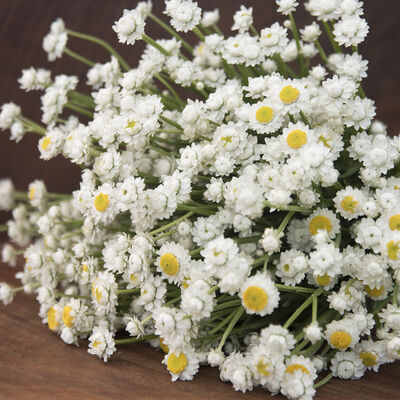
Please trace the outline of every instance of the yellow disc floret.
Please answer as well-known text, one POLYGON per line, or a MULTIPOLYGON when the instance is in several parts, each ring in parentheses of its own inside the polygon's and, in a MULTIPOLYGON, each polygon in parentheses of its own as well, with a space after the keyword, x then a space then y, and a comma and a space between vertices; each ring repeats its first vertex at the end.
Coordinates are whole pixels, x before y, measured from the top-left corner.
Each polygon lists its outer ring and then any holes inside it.
POLYGON ((180 266, 179 262, 177 258, 174 254, 170 253, 166 253, 161 256, 160 261, 160 266, 164 273, 168 275, 175 275, 178 273, 180 266))
POLYGON ((361 359, 363 364, 367 367, 371 367, 375 365, 377 361, 377 356, 371 352, 367 351, 363 351, 360 353, 360 357, 361 359))
POLYGON ((42 150, 46 151, 48 147, 51 143, 51 139, 47 136, 45 136, 42 141, 40 146, 42 150))
POLYGON ((299 129, 295 129, 290 132, 289 133, 286 139, 287 143, 289 147, 294 149, 298 149, 307 143, 307 135, 305 131, 299 129))
POLYGON ((396 241, 398 242, 391 240, 393 241, 388 242, 387 245, 387 252, 389 259, 394 260, 398 260, 399 258, 398 253, 399 255, 400 246, 400 242, 396 241))
POLYGON ((389 226, 391 230, 400 230, 400 214, 396 214, 396 215, 391 216, 389 220, 389 226))
POLYGON ((261 288, 257 286, 249 286, 245 291, 243 295, 243 301, 246 307, 254 311, 259 311, 265 308, 267 304, 268 300, 268 296, 265 291, 261 288))
POLYGON ((47 316, 48 322, 48 326, 50 330, 55 331, 59 325, 59 323, 57 319, 57 311, 53 308, 55 307, 51 307, 48 311, 47 316))
POLYGON ((295 363, 288 366, 285 371, 287 373, 293 373, 298 370, 301 370, 303 373, 310 374, 309 371, 304 365, 295 363))
POLYGON ((128 128, 133 129, 135 127, 136 123, 134 120, 128 120, 127 125, 125 128, 126 129, 130 129, 128 128))
POLYGON ((107 194, 101 193, 95 197, 94 204, 97 211, 104 212, 108 207, 110 202, 109 197, 107 194))
POLYGON ((354 199, 354 197, 350 196, 345 196, 341 202, 340 204, 344 211, 351 213, 355 213, 354 212, 359 202, 354 199))
POLYGON ((33 200, 35 195, 35 187, 31 187, 31 190, 30 188, 28 196, 30 200, 33 200))
POLYGON ((164 353, 168 354, 169 353, 169 349, 168 345, 165 344, 162 337, 161 339, 160 337, 160 346, 164 353))
POLYGON ((265 376, 269 376, 271 372, 267 369, 272 365, 270 363, 264 362, 261 359, 257 364, 256 366, 257 372, 261 375, 265 376))
POLYGON ((317 275, 315 279, 317 283, 321 286, 325 286, 330 284, 331 280, 331 277, 327 274, 326 273, 323 275, 317 275))
POLYGON ((177 357, 173 352, 168 358, 167 362, 167 366, 170 372, 174 374, 179 374, 184 371, 188 364, 188 360, 185 354, 181 352, 177 357))
POLYGON ((378 297, 382 294, 384 290, 384 286, 376 287, 377 288, 372 288, 368 285, 366 285, 365 288, 366 292, 372 297, 378 297))
POLYGON ((348 348, 351 345, 352 339, 351 335, 347 332, 343 331, 336 331, 331 334, 330 339, 332 346, 340 350, 344 350, 348 348))
POLYGON ((274 117, 274 112, 272 108, 267 106, 263 106, 259 108, 258 108, 256 112, 256 118, 259 123, 266 124, 270 122, 271 122, 274 117))
POLYGON ((312 235, 316 235, 317 234, 319 230, 324 230, 328 232, 329 233, 330 232, 332 228, 332 224, 329 218, 323 215, 317 215, 310 221, 309 226, 309 230, 312 235))
POLYGON ((282 102, 286 104, 288 104, 292 103, 297 100, 300 94, 299 90, 291 85, 287 85, 280 91, 279 96, 282 102))
POLYGON ((67 305, 67 306, 64 307, 62 316, 63 322, 66 327, 72 327, 74 324, 74 318, 75 317, 71 316, 72 307, 67 305))

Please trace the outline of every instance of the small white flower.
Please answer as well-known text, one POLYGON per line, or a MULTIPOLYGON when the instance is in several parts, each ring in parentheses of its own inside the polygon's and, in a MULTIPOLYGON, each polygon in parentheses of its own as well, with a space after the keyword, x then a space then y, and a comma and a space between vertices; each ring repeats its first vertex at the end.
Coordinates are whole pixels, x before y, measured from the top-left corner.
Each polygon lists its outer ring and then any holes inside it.
POLYGON ((124 9, 122 17, 113 25, 113 29, 118 35, 119 42, 133 45, 137 39, 141 39, 144 33, 145 21, 145 16, 136 9, 130 10, 124 9))
POLYGON ((181 31, 186 32, 193 29, 200 22, 201 16, 201 9, 197 6, 197 2, 194 2, 190 0, 169 0, 165 1, 166 7, 164 13, 171 17, 171 24, 178 32, 181 31))

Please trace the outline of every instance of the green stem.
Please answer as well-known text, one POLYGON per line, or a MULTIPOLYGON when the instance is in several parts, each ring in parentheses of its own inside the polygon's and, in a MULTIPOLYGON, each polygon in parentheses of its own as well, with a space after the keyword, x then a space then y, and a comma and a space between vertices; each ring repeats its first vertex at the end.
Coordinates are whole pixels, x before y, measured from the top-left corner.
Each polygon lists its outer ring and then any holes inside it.
POLYGON ((316 39, 315 44, 319 52, 321 59, 325 62, 323 63, 327 64, 329 63, 328 58, 319 41, 317 40, 316 39))
POLYGON ((163 47, 154 40, 149 36, 147 34, 143 34, 142 37, 142 38, 144 41, 158 50, 164 55, 168 57, 172 55, 163 47))
POLYGON ((22 122, 27 125, 34 130, 34 132, 44 135, 46 134, 46 129, 33 121, 23 116, 20 117, 21 122, 22 122))
POLYGON ((220 35, 220 36, 224 36, 224 35, 217 25, 218 24, 213 24, 212 27, 216 33, 220 35))
POLYGON ((240 305, 235 313, 233 313, 231 321, 227 327, 224 333, 218 346, 217 351, 221 351, 223 346, 224 346, 226 340, 234 327, 242 315, 245 310, 242 305, 240 305))
POLYGON ((318 299, 317 297, 313 297, 312 300, 312 322, 316 322, 317 320, 318 301, 318 299))
POLYGON ((154 235, 164 231, 178 224, 186 219, 190 218, 193 214, 192 210, 191 212, 189 212, 177 219, 172 222, 165 225, 157 229, 152 231, 148 234, 153 235, 154 235))
POLYGON ((176 233, 177 231, 177 229, 173 229, 173 230, 167 232, 161 235, 154 238, 155 241, 158 241, 166 237, 168 237, 176 233))
POLYGON ((392 297, 392 301, 393 305, 397 306, 398 302, 399 285, 400 284, 395 284, 393 293, 392 297))
POLYGON ((274 205, 268 201, 264 201, 264 207, 272 208, 275 209, 283 211, 305 212, 311 212, 312 210, 302 207, 293 205, 284 206, 282 207, 274 205))
POLYGON ((117 295, 121 295, 136 294, 140 293, 140 288, 136 288, 132 289, 125 289, 117 290, 117 295))
POLYGON ((138 338, 120 339, 115 340, 115 345, 120 345, 124 344, 135 343, 158 338, 158 336, 154 334, 149 334, 151 335, 146 335, 138 338))
POLYGON ((326 21, 322 21, 322 23, 327 34, 331 43, 332 47, 333 48, 335 52, 340 53, 342 52, 341 48, 337 42, 336 42, 330 26, 328 22, 326 21))
POLYGON ((257 36, 258 38, 259 34, 257 30, 254 26, 255 25, 251 24, 250 27, 251 32, 256 36, 257 36))
POLYGON ((183 130, 182 126, 178 123, 168 118, 163 115, 160 115, 159 118, 165 122, 169 124, 182 131, 184 131, 183 130))
POLYGON ((79 299, 90 299, 90 296, 77 295, 71 294, 67 294, 59 292, 56 292, 55 295, 57 297, 63 297, 79 299))
POLYGON ((96 64, 94 62, 85 57, 80 55, 77 53, 73 51, 68 48, 64 48, 64 53, 73 58, 77 60, 90 67, 92 67, 96 64))
POLYGON ((158 24, 166 31, 176 38, 177 39, 182 42, 183 47, 187 50, 192 54, 193 53, 193 49, 190 44, 181 37, 178 33, 156 16, 150 12, 149 17, 158 24))
POLYGON ((105 41, 101 39, 94 36, 74 31, 71 30, 67 30, 67 33, 71 36, 90 41, 99 45, 105 49, 111 54, 117 58, 119 62, 122 67, 126 72, 130 70, 131 70, 131 68, 118 52, 110 45, 105 41))
POLYGON ((292 32, 294 36, 296 44, 296 46, 298 54, 299 67, 300 71, 300 75, 303 76, 305 75, 304 60, 303 56, 301 52, 301 48, 300 39, 296 24, 292 13, 290 11, 289 16, 289 20, 290 18, 292 32))
POLYGON ((315 291, 315 289, 303 287, 295 286, 289 286, 281 284, 276 283, 275 285, 278 290, 287 292, 291 292, 308 293, 313 294, 315 291))
POLYGON ((314 385, 314 389, 316 389, 324 385, 332 379, 333 375, 332 371, 331 373, 329 373, 326 377, 319 381, 314 385))
POLYGON ((173 96, 176 102, 183 108, 185 105, 185 104, 171 85, 164 79, 158 74, 154 74, 155 78, 161 82, 170 92, 173 96))
POLYGON ((206 40, 205 39, 205 36, 203 34, 199 29, 197 26, 195 27, 194 27, 192 31, 193 31, 198 38, 202 41, 206 40))
POLYGON ((68 103, 66 103, 65 106, 67 108, 77 112, 81 114, 92 118, 93 117, 93 113, 90 111, 75 105, 68 103))
POLYGON ((208 335, 212 335, 217 332, 225 326, 232 318, 232 314, 230 314, 224 318, 218 325, 208 332, 208 335))
POLYGON ((283 231, 294 215, 296 211, 290 211, 285 217, 282 221, 277 230, 279 235, 283 231))
POLYGON ((323 286, 314 291, 314 293, 305 300, 291 316, 286 322, 283 327, 287 329, 313 301, 313 297, 319 296, 324 290, 323 286))

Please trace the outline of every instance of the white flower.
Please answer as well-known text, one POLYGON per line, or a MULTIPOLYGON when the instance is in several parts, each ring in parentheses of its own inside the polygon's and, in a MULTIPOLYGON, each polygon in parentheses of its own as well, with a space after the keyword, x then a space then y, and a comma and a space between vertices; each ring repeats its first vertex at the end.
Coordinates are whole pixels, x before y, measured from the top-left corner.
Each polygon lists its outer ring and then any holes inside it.
POLYGON ((50 28, 50 32, 44 37, 43 42, 43 48, 48 55, 48 60, 53 61, 56 59, 61 57, 63 53, 67 43, 68 35, 66 30, 65 25, 62 19, 59 18, 51 24, 50 28))
POLYGON ((17 122, 17 121, 21 115, 21 108, 13 103, 6 103, 1 106, 0 120, 0 128, 3 130, 9 129, 12 125, 13 123, 17 122))
POLYGON ((255 275, 250 277, 245 280, 239 294, 242 301, 242 305, 245 307, 247 314, 256 314, 262 316, 272 313, 279 303, 279 293, 268 274, 259 272, 255 275))
POLYGON ((283 232, 279 233, 276 229, 270 228, 266 228, 261 239, 260 240, 263 247, 266 252, 270 255, 278 251, 279 251, 281 244, 281 237, 283 236, 283 232))
POLYGON ((364 19, 356 15, 350 15, 352 16, 344 15, 342 19, 337 22, 334 27, 333 32, 335 39, 340 45, 344 45, 347 47, 356 46, 362 42, 366 36, 369 30, 368 25, 364 19))
POLYGON ((252 7, 247 8, 242 5, 241 6, 240 10, 235 13, 233 19, 234 17, 234 24, 231 29, 233 30, 237 30, 241 33, 247 32, 249 28, 253 21, 252 11, 253 11, 252 7))
POLYGON ((331 370, 333 373, 333 375, 342 379, 359 379, 363 374, 363 366, 361 360, 354 351, 349 351, 345 352, 336 352, 331 362, 331 370))
POLYGON ((31 67, 28 69, 24 69, 22 72, 22 76, 17 80, 20 84, 21 89, 26 91, 37 90, 43 90, 51 84, 51 71, 40 68, 38 69, 31 67))
POLYGON ((123 16, 113 25, 113 29, 118 35, 119 42, 133 45, 137 39, 141 39, 144 33, 145 21, 145 16, 140 12, 137 9, 131 10, 124 9, 123 16))
POLYGON ((349 317, 347 317, 340 320, 334 321, 330 323, 326 326, 325 333, 325 337, 327 341, 331 347, 340 351, 344 351, 355 346, 358 343, 359 339, 360 332, 349 317))
POLYGON ((277 3, 278 7, 277 11, 283 14, 283 15, 287 15, 295 10, 299 3, 295 0, 276 0, 276 5, 277 3))
POLYGON ((11 210, 13 208, 14 202, 14 187, 12 181, 9 179, 1 179, 0 182, 0 210, 7 211, 11 210))
POLYGON ((191 346, 187 344, 181 351, 177 352, 170 352, 165 355, 163 362, 167 367, 168 371, 170 372, 172 381, 176 381, 177 379, 184 380, 192 380, 194 376, 197 372, 199 367, 199 356, 191 346))
POLYGON ((218 23, 220 17, 218 8, 213 11, 204 11, 202 16, 201 23, 202 26, 207 28, 217 23, 218 23))
POLYGON ((190 0, 169 0, 165 1, 166 7, 164 13, 171 17, 171 24, 178 32, 181 31, 186 32, 193 29, 200 22, 201 16, 201 9, 197 6, 197 2, 194 2, 190 0))
POLYGON ((96 355, 100 358, 103 358, 104 362, 107 362, 108 358, 116 351, 115 344, 113 337, 113 333, 109 331, 109 330, 102 326, 95 326, 89 339, 90 340, 88 352, 91 354, 96 355))
POLYGON ((0 301, 2 301, 4 305, 7 305, 12 303, 14 296, 15 293, 11 287, 7 284, 3 282, 1 282, 0 285, 0 301))

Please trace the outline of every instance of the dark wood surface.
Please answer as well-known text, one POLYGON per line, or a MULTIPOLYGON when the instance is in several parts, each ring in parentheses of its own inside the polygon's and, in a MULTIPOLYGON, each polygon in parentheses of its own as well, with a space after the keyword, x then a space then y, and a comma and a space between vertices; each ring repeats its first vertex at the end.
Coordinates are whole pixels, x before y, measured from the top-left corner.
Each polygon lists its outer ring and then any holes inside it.
MULTIPOLYGON (((6 307, 0 305, 0 399, 174 399, 271 399, 261 388, 245 395, 233 391, 231 385, 219 381, 217 369, 203 368, 192 382, 171 383, 169 374, 161 363, 162 354, 145 345, 129 345, 119 348, 107 365, 87 352, 87 344, 83 341, 80 347, 66 345, 43 325, 37 315, 38 306, 33 296, 19 294, 14 303, 6 307)), ((119 46, 110 26, 121 15, 123 8, 133 8, 137 2, 130 0, 0 0, 0 104, 11 100, 21 105, 26 115, 36 120, 40 120, 39 95, 35 93, 26 94, 19 90, 17 82, 21 69, 31 66, 51 68, 56 73, 76 74, 85 81, 85 67, 66 57, 52 64, 47 63, 45 54, 41 49, 42 37, 47 33, 50 23, 58 16, 62 17, 69 28, 97 35, 113 43, 134 67, 142 46, 119 46)), ((400 61, 398 19, 400 4, 399 0, 367 1, 365 5, 366 18, 372 27, 366 43, 361 46, 361 52, 369 61, 369 76, 364 85, 368 95, 376 101, 378 108, 378 117, 388 123, 391 135, 400 132, 400 119, 398 94, 400 61)), ((45 179, 51 191, 69 192, 78 186, 79 171, 61 158, 47 162, 38 161, 37 137, 27 135, 20 144, 8 142, 8 133, 1 133, 0 138, 0 177, 12 176, 18 188, 23 189, 35 178, 45 179)), ((383 366, 378 374, 372 373, 357 381, 333 381, 319 390, 316 399, 327 400, 348 400, 399 399, 400 363, 383 366)), ((232 14, 242 3, 255 8, 255 27, 269 26, 277 17, 273 0, 244 1, 238 0, 199 0, 200 7, 211 10, 218 6, 221 10, 223 30, 228 33, 232 20, 232 14)), ((100 48, 71 39, 71 48, 96 61, 105 61, 108 57, 100 48)), ((15 270, 0 264, 0 281, 18 284, 13 278, 15 270)), ((155 25, 149 24, 146 30, 154 37, 165 36, 155 25)), ((297 17, 300 27, 308 18, 301 11, 297 17)), ((155 12, 159 14, 164 2, 156 0, 155 12)), ((6 217, 3 213, 0 217, 4 222, 6 217)))
MULTIPOLYGON (((0 400, 45 400, 49 399, 82 400, 138 399, 193 400, 208 399, 212 400, 235 399, 269 399, 284 400, 282 396, 271 396, 260 388, 248 393, 235 392, 230 384, 220 381, 217 368, 202 367, 192 382, 179 381, 172 383, 165 366, 161 364, 163 354, 144 344, 121 345, 107 363, 87 353, 87 343, 82 341, 80 347, 65 344, 43 324, 37 315, 39 307, 33 296, 20 293, 12 304, 6 307, 0 304, 0 400)), ((400 398, 399 391, 400 363, 383 366, 378 373, 368 373, 362 379, 355 381, 333 380, 318 390, 315 400, 395 400, 400 398)), ((18 284, 13 278, 15 270, 0 264, 0 281, 4 280, 18 284)))

